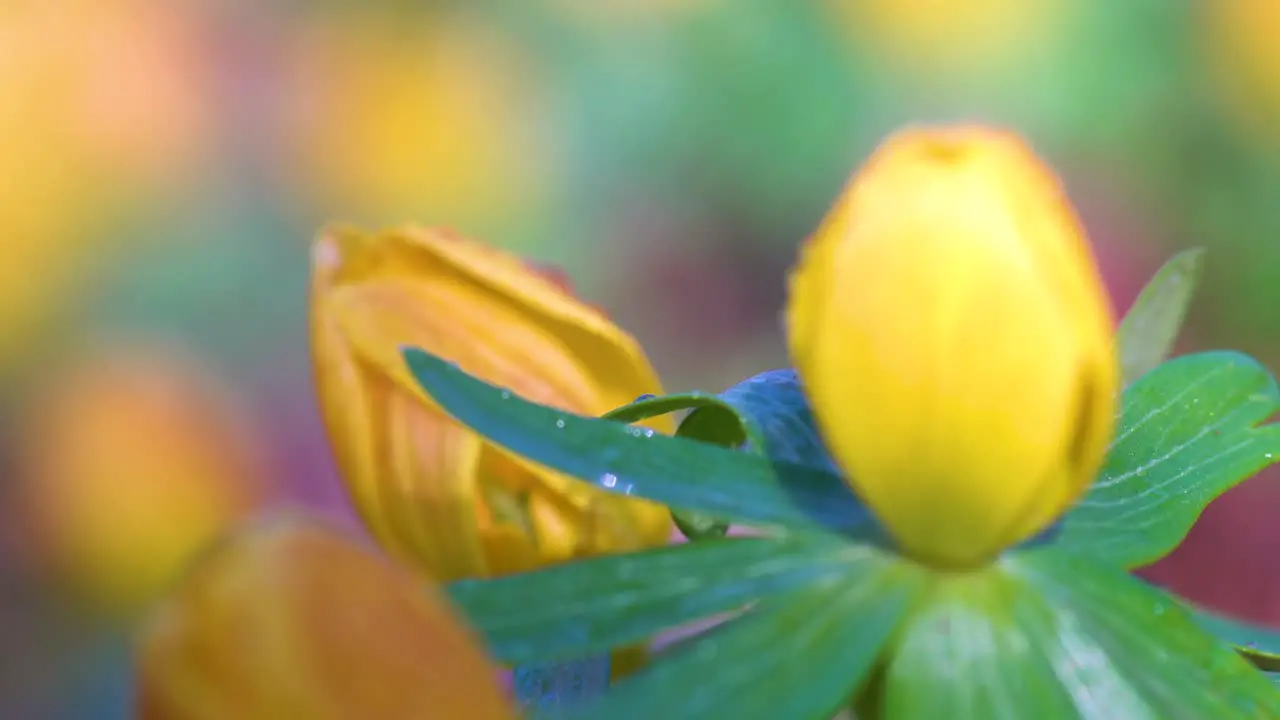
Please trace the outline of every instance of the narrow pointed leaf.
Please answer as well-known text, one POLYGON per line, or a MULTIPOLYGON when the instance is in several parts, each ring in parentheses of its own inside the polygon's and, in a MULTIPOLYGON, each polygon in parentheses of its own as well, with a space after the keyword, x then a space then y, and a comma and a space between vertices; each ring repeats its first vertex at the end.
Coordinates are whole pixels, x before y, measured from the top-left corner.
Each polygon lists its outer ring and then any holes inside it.
POLYGON ((1199 626, 1218 638, 1232 646, 1256 667, 1269 671, 1280 671, 1280 628, 1266 627, 1193 606, 1189 602, 1183 601, 1199 626))
POLYGON ((730 538, 660 548, 632 554, 599 557, 556 566, 536 572, 493 579, 454 583, 449 589, 452 600, 464 611, 470 623, 486 638, 491 653, 503 662, 516 663, 576 658, 639 642, 673 627, 744 607, 748 603, 849 574, 885 566, 886 556, 867 546, 856 546, 831 536, 805 534, 771 538, 730 538))
POLYGON ((1124 392, 1120 422, 1103 470, 1084 498, 1065 516, 1055 546, 1113 565, 1131 568, 1151 563, 1166 555, 1179 544, 1207 505, 1217 497, 1280 458, 1280 425, 1262 425, 1280 406, 1280 391, 1271 375, 1252 358, 1232 352, 1211 352, 1177 358, 1151 371, 1124 392))
POLYGON ((584 417, 529 402, 468 375, 446 361, 414 348, 405 350, 407 365, 427 393, 447 412, 493 442, 538 463, 612 492, 647 498, 680 510, 689 510, 748 524, 784 526, 807 531, 819 526, 846 532, 860 531, 872 522, 870 514, 839 477, 821 469, 776 461, 684 438, 649 433, 608 420, 584 417))
POLYGON ((556 716, 578 720, 701 720, 753 718, 786 718, 790 720, 828 720, 847 702, 874 665, 912 600, 923 587, 921 571, 895 562, 876 568, 861 568, 845 577, 772 599, 727 624, 687 642, 643 672, 628 679, 578 711, 556 716))
POLYGON ((691 437, 698 440, 728 447, 737 447, 741 445, 762 446, 763 441, 758 428, 733 405, 718 395, 695 391, 663 396, 648 396, 606 413, 602 418, 629 423, 682 410, 691 410, 690 415, 706 413, 718 419, 717 432, 708 437, 691 437))
MULTIPOLYGON (((711 426, 717 433, 708 437, 692 437, 698 440, 732 448, 761 446, 762 442, 757 429, 739 416, 735 408, 716 395, 699 392, 692 392, 675 395, 643 397, 635 402, 606 413, 602 418, 629 423, 681 410, 691 409, 696 413, 705 412, 722 421, 711 426)), ((699 540, 722 537, 728 532, 729 522, 701 513, 672 509, 672 518, 680 532, 689 540, 699 540)), ((682 422, 676 435, 691 436, 683 431, 686 423, 682 422)))
MULTIPOLYGON (((692 410, 679 425, 676 435, 765 456, 771 460, 823 469, 836 476, 841 473, 826 449, 795 370, 788 368, 763 372, 736 384, 717 396, 698 392, 660 397, 647 397, 608 413, 603 417, 629 422, 682 409, 692 410)), ((675 511, 673 515, 680 530, 691 540, 722 536, 729 526, 724 521, 701 514, 675 511)), ((883 534, 877 528, 873 534, 883 534)))
POLYGON ((1199 281, 1204 250, 1197 248, 1184 251, 1170 259, 1153 277, 1142 291, 1120 324, 1116 335, 1124 382, 1126 386, 1156 367, 1168 357, 1183 323, 1191 298, 1199 281))

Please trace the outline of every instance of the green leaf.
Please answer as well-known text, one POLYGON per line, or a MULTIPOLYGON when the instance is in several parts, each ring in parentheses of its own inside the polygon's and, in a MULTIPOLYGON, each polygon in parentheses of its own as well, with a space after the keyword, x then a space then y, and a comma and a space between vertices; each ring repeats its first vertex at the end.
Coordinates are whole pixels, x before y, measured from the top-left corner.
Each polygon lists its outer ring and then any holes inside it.
POLYGON ((960 720, 1019 720, 1023 718, 1201 718, 1276 717, 1280 709, 1280 695, 1268 679, 1225 645, 1202 630, 1176 600, 1119 569, 1099 565, 1050 547, 1008 554, 992 568, 965 574, 937 575, 927 597, 903 623, 881 687, 877 688, 882 717, 893 719, 945 717, 960 720))
POLYGON ((883 566, 887 560, 878 551, 821 534, 803 534, 772 538, 726 538, 699 543, 670 546, 638 553, 607 556, 573 562, 530 573, 485 580, 457 582, 448 588, 452 599, 466 614, 469 621, 486 639, 491 651, 499 660, 515 664, 580 657, 643 641, 672 627, 743 607, 747 603, 841 576, 883 566))
POLYGON ((1119 426, 1103 470, 1084 498, 1065 517, 1055 546, 1110 564, 1130 568, 1152 563, 1177 547, 1209 502, 1280 458, 1280 425, 1259 425, 1280 408, 1280 391, 1271 375, 1253 359, 1237 353, 1214 352, 1176 358, 1146 375, 1124 392, 1119 426))
MULTIPOLYGON (((766 456, 772 460, 823 469, 834 475, 842 474, 825 448, 795 370, 789 368, 767 371, 742 381, 717 396, 698 392, 660 397, 646 397, 603 416, 630 422, 683 409, 692 410, 679 425, 676 435, 766 456)), ((723 521, 703 514, 678 512, 672 513, 682 533, 692 540, 722 536, 729 526, 723 521)), ((871 533, 879 536, 882 532, 877 528, 871 533)))
POLYGON ((1120 324, 1116 335, 1125 387, 1156 367, 1168 357, 1181 327, 1189 304, 1201 274, 1204 250, 1197 248, 1184 251, 1169 260, 1153 277, 1142 291, 1120 324))
MULTIPOLYGON (((711 412, 709 416, 728 420, 708 426, 715 434, 693 438, 721 446, 735 448, 744 445, 757 445, 761 442, 754 429, 740 419, 735 409, 717 395, 695 392, 663 396, 645 396, 632 403, 604 414, 603 418, 628 423, 686 409, 694 409, 694 413, 711 412)), ((687 538, 694 541, 725 536, 730 526, 726 521, 700 513, 677 510, 672 510, 672 518, 680 532, 687 538)), ((675 433, 681 436, 690 436, 688 432, 683 432, 687 424, 687 416, 675 433)))
POLYGON ((795 370, 787 368, 763 372, 735 385, 720 395, 722 406, 694 410, 681 424, 680 435, 715 442, 712 438, 727 438, 719 444, 734 445, 745 443, 773 460, 822 469, 839 476, 841 471, 832 459, 825 446, 795 370))
POLYGON ((1046 720, 1078 717, 1069 693, 1065 690, 1046 651, 1055 641, 1056 630, 1051 614, 1035 593, 994 567, 988 571, 939 578, 930 599, 911 616, 901 636, 879 692, 880 715, 886 718, 945 718, 983 720, 1034 718, 1046 720))
POLYGON ((683 644, 639 674, 628 679, 575 712, 559 717, 606 720, 784 718, 791 720, 828 720, 845 704, 870 671, 921 586, 924 573, 914 566, 889 560, 878 565, 862 565, 841 576, 762 603, 748 613, 683 644))
MULTIPOLYGON (((694 391, 692 392, 658 396, 649 395, 643 396, 635 401, 604 414, 602 418, 627 423, 632 423, 642 420, 684 410, 705 408, 718 409, 731 414, 735 410, 715 394, 694 391)), ((731 443, 716 443, 726 445, 731 443)))
POLYGON ((1183 604, 1188 608, 1198 625, 1224 642, 1231 644, 1236 650, 1256 667, 1269 671, 1280 671, 1280 629, 1262 626, 1236 619, 1198 607, 1184 600, 1183 604))
POLYGON ((864 533, 875 521, 840 477, 819 469, 776 461, 679 437, 669 437, 600 418, 587 418, 527 401, 470 376, 448 362, 415 348, 403 351, 410 370, 425 391, 447 412, 491 441, 530 460, 615 493, 646 498, 678 510, 695 511, 747 524, 780 526, 811 531, 817 526, 844 532, 864 533))
MULTIPOLYGON (((1048 623, 1027 624, 1026 640, 1049 662, 1082 718, 1197 718, 1280 717, 1280 695, 1265 676, 1227 646, 1198 627, 1188 612, 1174 598, 1119 569, 1108 567, 1050 548, 1007 555, 1000 563, 1008 574, 1036 592, 1049 613, 1048 623)), ((1031 715, 991 715, 995 717, 1027 717, 1031 715)))

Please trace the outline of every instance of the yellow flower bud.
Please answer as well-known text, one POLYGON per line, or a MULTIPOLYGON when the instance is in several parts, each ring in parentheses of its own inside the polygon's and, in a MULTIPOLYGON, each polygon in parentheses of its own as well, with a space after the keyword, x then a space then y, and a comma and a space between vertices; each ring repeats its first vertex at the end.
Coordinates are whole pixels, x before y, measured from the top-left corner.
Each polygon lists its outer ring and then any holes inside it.
POLYGON ((907 554, 934 565, 963 566, 981 563, 1045 527, 1085 490, 1096 474, 1112 430, 1118 383, 1110 306, 1080 224, 1053 173, 1017 137, 983 128, 911 129, 887 139, 852 180, 807 245, 791 279, 787 319, 790 350, 827 444, 854 486, 907 554))
POLYGON ((466 718, 470 720, 508 720, 517 717, 499 686, 497 671, 443 598, 408 573, 314 520, 291 516, 255 526, 237 534, 200 560, 174 595, 155 611, 140 635, 138 647, 138 709, 141 720, 193 720, 225 718, 268 720, 367 718, 466 718))
MULTIPOLYGON (((401 347, 416 346, 456 362, 463 370, 532 400, 586 415, 598 415, 647 393, 660 393, 658 379, 635 340, 571 295, 561 284, 505 253, 439 231, 414 229, 371 235, 336 228, 323 234, 314 246, 312 314, 313 357, 321 407, 341 473, 367 524, 385 546, 440 581, 512 573, 574 558, 666 543, 672 530, 667 509, 649 502, 613 495, 505 453, 443 413, 415 383, 401 358, 401 347)), ((673 431, 667 418, 649 424, 663 433, 673 431)))

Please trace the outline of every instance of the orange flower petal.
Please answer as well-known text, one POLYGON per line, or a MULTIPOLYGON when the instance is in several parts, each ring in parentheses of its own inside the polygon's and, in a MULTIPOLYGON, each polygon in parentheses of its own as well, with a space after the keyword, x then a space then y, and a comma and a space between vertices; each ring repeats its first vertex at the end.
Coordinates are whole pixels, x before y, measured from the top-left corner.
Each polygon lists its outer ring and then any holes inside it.
POLYGON ((497 671, 442 597, 388 561, 358 546, 318 521, 294 516, 256 526, 236 535, 201 561, 175 594, 156 612, 142 632, 138 646, 139 717, 145 720, 192 720, 220 718, 267 720, 374 718, 465 718, 469 720, 503 720, 517 717, 497 684, 497 671))

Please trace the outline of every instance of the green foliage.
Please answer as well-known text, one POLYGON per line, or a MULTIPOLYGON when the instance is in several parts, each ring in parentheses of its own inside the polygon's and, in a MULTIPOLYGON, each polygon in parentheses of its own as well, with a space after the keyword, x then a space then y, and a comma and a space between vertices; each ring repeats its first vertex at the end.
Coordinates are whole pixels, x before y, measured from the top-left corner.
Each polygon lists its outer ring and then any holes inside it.
POLYGON ((834 540, 824 534, 803 534, 773 538, 721 538, 691 545, 678 545, 633 554, 608 556, 562 565, 536 573, 454 584, 450 590, 453 600, 468 611, 469 619, 487 638, 492 653, 500 660, 516 665, 534 660, 579 657, 644 640, 663 630, 721 613, 741 610, 749 604, 812 585, 829 583, 836 578, 874 572, 886 563, 882 554, 868 548, 834 540))
POLYGON ((471 377, 453 365, 423 351, 410 349, 405 352, 411 370, 428 393, 449 413, 498 444, 539 463, 612 492, 647 498, 679 510, 697 511, 750 525, 783 527, 803 531, 821 527, 846 532, 855 532, 875 522, 839 476, 825 469, 778 461, 750 453, 743 453, 681 437, 667 437, 649 430, 598 418, 587 418, 528 402, 471 377))
POLYGON ((829 718, 847 701, 871 669, 926 577, 920 570, 883 555, 875 561, 851 565, 846 573, 807 583, 803 588, 781 597, 764 600, 740 616, 679 646, 641 674, 623 681, 615 690, 563 717, 576 718, 693 719, 702 718, 829 718))
POLYGON ((1182 252, 1167 262, 1144 288, 1122 321, 1117 332, 1117 341, 1124 383, 1126 387, 1164 361, 1169 355, 1182 325, 1190 301, 1200 277, 1204 250, 1193 249, 1182 252))
POLYGON ((1104 468, 1089 492, 1065 517, 1058 545, 1104 563, 1130 568, 1152 563, 1174 550, 1210 501, 1280 458, 1280 425, 1257 426, 1280 408, 1280 390, 1265 369, 1247 356, 1224 351, 1179 357, 1145 375, 1124 393, 1120 422, 1104 468))
MULTIPOLYGON (((724 447, 740 449, 776 461, 825 469, 833 475, 840 474, 824 446, 794 370, 789 368, 764 372, 740 383, 719 395, 696 392, 658 397, 645 397, 606 414, 604 418, 630 422, 685 409, 692 410, 678 426, 677 435, 724 447)), ((697 513, 673 511, 673 516, 682 533, 691 540, 722 536, 729 526, 725 521, 697 513)))
POLYGON ((574 718, 825 718, 856 699, 862 711, 888 718, 1265 717, 1280 715, 1280 697, 1270 679, 1207 629, 1238 645, 1249 641, 1239 626, 1211 627, 1168 594, 1124 572, 1175 547, 1206 503, 1264 465, 1272 430, 1254 427, 1277 406, 1275 383, 1255 362, 1233 353, 1209 353, 1166 362, 1126 391, 1120 432, 1098 487, 1065 520, 1062 534, 1045 545, 1013 549, 989 568, 963 573, 927 569, 898 554, 878 536, 874 519, 845 485, 824 450, 794 375, 782 370, 753 378, 715 399, 701 395, 665 402, 649 397, 610 415, 626 421, 663 408, 694 407, 681 430, 702 412, 694 437, 666 437, 610 420, 581 417, 526 402, 423 352, 408 349, 405 358, 418 381, 446 411, 506 448, 599 487, 758 527, 766 537, 727 538, 573 563, 529 574, 454 585, 453 596, 501 659, 518 663, 584 657, 727 612, 734 618, 669 650, 646 669, 563 716, 574 718))
POLYGON ((1263 627, 1200 608, 1184 601, 1198 624, 1212 634, 1236 646, 1238 651, 1245 656, 1257 667, 1272 672, 1280 671, 1280 629, 1263 627))

